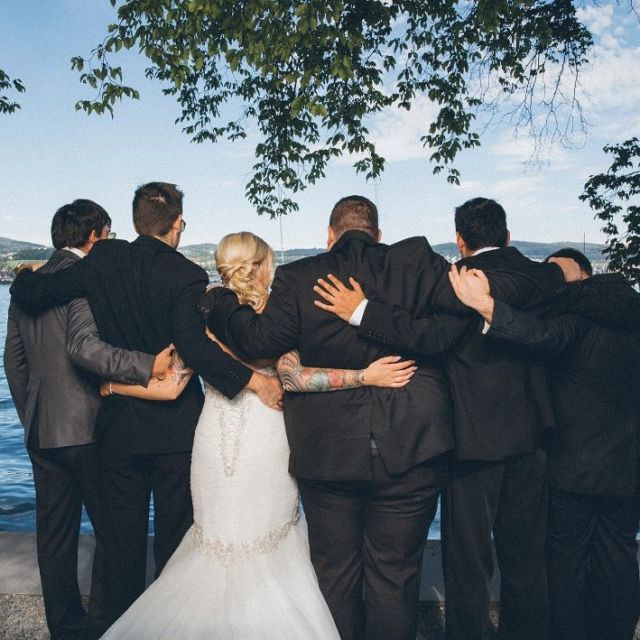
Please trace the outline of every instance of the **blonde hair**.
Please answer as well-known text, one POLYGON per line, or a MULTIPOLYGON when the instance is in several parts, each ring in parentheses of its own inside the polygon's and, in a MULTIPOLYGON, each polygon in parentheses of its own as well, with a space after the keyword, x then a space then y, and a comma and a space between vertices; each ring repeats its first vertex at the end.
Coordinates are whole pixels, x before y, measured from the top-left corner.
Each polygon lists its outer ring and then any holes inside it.
POLYGON ((272 280, 275 261, 273 251, 265 241, 252 233, 244 231, 227 235, 222 238, 215 252, 216 267, 226 286, 235 291, 241 304, 250 304, 256 311, 261 311, 265 306, 268 295, 268 288, 259 277, 261 273, 268 275, 268 282, 272 280))

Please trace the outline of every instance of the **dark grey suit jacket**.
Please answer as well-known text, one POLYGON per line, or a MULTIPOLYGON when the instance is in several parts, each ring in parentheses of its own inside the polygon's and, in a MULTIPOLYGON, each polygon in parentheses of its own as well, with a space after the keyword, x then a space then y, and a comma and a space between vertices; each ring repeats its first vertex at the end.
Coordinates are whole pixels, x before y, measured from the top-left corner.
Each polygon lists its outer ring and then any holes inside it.
MULTIPOLYGON (((86 299, 76 299, 68 304, 56 307, 37 317, 29 315, 12 301, 10 305, 4 356, 4 365, 8 383, 20 420, 24 427, 26 443, 32 429, 37 429, 39 447, 53 448, 92 443, 94 439, 95 418, 100 404, 98 376, 135 384, 147 385, 153 367, 154 355, 116 348, 100 340, 90 307, 86 299), (90 369, 95 375, 84 369, 90 369)), ((58 249, 41 269, 45 273, 64 269, 81 258, 68 251, 58 249)))

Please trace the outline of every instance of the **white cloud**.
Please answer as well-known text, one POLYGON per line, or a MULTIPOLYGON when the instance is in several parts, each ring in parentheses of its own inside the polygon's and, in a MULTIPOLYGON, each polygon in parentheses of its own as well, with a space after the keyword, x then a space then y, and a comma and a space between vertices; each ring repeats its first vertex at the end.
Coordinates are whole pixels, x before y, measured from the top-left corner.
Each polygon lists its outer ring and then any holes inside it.
POLYGON ((577 10, 578 19, 586 25, 593 34, 598 35, 611 26, 613 19, 614 9, 613 4, 606 4, 606 5, 583 7, 577 10))
POLYGON ((540 189, 544 181, 542 175, 538 173, 528 173, 518 176, 514 176, 495 181, 488 186, 488 190, 492 193, 494 198, 500 201, 511 200, 516 200, 521 203, 533 197, 538 197, 540 189))
MULTIPOLYGON (((401 162, 419 159, 427 159, 432 151, 422 145, 420 138, 428 132, 429 126, 436 116, 436 106, 423 96, 418 96, 413 102, 410 110, 396 108, 388 109, 376 115, 369 126, 371 141, 375 144, 377 152, 383 156, 388 163, 401 162)), ((351 164, 357 160, 359 156, 346 154, 336 160, 336 164, 351 164)))
POLYGON ((437 110, 436 106, 425 97, 420 95, 413 102, 411 110, 397 109, 384 111, 377 119, 371 136, 379 153, 390 162, 398 162, 429 157, 430 152, 419 139, 428 132, 429 126, 436 116, 437 110))
POLYGON ((517 135, 511 130, 502 130, 490 144, 488 148, 495 159, 495 170, 510 172, 514 170, 527 170, 534 172, 536 168, 551 166, 556 171, 570 170, 575 167, 575 157, 572 150, 557 144, 541 152, 536 145, 536 141, 531 137, 524 134, 517 135))
POLYGON ((580 85, 584 112, 595 136, 609 139, 626 136, 640 129, 640 114, 637 107, 640 102, 640 67, 637 63, 640 53, 640 48, 637 44, 640 33, 640 27, 637 19, 629 20, 629 16, 622 17, 620 8, 615 13, 613 4, 579 10, 578 14, 596 36, 591 63, 580 72, 580 85))
POLYGON ((466 192, 478 192, 485 187, 485 183, 477 180, 461 180, 461 181, 457 188, 461 191, 466 192))

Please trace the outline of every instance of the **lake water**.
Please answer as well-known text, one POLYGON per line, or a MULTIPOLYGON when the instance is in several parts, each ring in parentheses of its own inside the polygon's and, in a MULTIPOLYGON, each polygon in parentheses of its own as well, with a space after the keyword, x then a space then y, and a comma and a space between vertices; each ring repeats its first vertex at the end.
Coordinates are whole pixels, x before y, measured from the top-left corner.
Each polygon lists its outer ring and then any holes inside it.
MULTIPOLYGON (((9 530, 14 531, 25 530, 30 531, 34 529, 35 503, 30 462, 24 447, 23 430, 19 422, 8 388, 4 367, 0 365, 0 530, 9 530)), ((9 286, 0 286, 0 352, 3 357, 6 332, 6 321, 9 302, 9 286)))
MULTIPOLYGON (((0 285, 0 531, 35 531, 35 499, 30 461, 24 446, 22 426, 19 422, 10 394, 3 365, 2 366, 6 333, 6 321, 10 298, 8 286, 0 285)), ((429 532, 429 537, 438 539, 440 535, 439 512, 429 532)), ((83 514, 82 533, 91 532, 91 525, 83 514)))

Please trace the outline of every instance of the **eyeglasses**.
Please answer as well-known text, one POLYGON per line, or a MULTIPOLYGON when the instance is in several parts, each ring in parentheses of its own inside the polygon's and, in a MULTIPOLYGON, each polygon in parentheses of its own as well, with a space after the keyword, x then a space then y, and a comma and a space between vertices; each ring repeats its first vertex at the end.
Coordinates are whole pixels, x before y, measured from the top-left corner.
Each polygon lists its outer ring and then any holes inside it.
POLYGON ((183 219, 181 219, 180 232, 183 233, 186 227, 186 221, 183 219))
POLYGON ((107 235, 107 239, 111 240, 116 238, 117 236, 116 232, 114 232, 110 231, 107 235))

